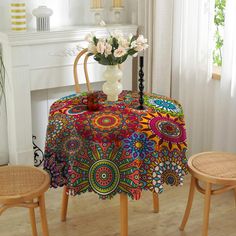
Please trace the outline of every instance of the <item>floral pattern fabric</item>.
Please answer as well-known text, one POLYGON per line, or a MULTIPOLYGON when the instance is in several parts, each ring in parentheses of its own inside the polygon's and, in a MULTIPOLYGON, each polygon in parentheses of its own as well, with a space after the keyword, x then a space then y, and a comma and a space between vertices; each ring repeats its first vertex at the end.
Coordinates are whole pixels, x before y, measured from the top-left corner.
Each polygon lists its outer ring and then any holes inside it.
POLYGON ((51 187, 60 187, 66 185, 72 195, 77 195, 87 191, 94 192, 104 199, 113 197, 115 194, 123 192, 128 194, 132 199, 139 199, 141 195, 142 190, 149 190, 160 194, 164 188, 164 184, 175 186, 182 185, 184 177, 187 173, 187 162, 186 153, 187 149, 185 125, 182 107, 178 102, 169 98, 153 94, 145 94, 144 98, 145 104, 145 110, 138 110, 139 102, 139 95, 130 91, 122 91, 117 102, 107 102, 106 97, 102 92, 98 91, 100 107, 99 111, 93 112, 88 111, 86 106, 83 102, 86 97, 86 93, 74 94, 60 99, 51 105, 46 139, 44 169, 51 175, 51 187))

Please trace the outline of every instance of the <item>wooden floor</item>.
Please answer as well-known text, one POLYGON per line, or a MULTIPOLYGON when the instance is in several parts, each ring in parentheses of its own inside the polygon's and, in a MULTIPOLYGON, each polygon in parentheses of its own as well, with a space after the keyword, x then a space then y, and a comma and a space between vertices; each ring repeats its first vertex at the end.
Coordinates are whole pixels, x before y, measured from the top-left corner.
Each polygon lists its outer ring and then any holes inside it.
MULTIPOLYGON (((129 200, 129 236, 201 236, 201 231, 203 208, 203 198, 201 194, 196 193, 189 221, 184 232, 178 230, 184 212, 187 199, 189 183, 189 176, 183 187, 166 187, 165 191, 160 195, 160 213, 156 214, 152 212, 152 195, 148 192, 144 192, 141 200, 137 201, 129 200)), ((60 217, 61 189, 56 190, 50 189, 46 195, 47 214, 48 218, 50 236, 119 236, 119 197, 109 200, 103 201, 98 199, 97 195, 91 193, 87 193, 70 199, 69 205, 67 222, 60 223, 60 217)), ((210 225, 209 236, 236 236, 236 208, 234 208, 234 201, 233 192, 229 192, 218 196, 213 196, 210 218, 210 225)), ((16 208, 7 210, 0 218, 0 236, 31 236, 31 230, 29 222, 27 209, 16 208)), ((42 235, 40 226, 38 210, 36 210, 37 224, 39 235, 42 235)))

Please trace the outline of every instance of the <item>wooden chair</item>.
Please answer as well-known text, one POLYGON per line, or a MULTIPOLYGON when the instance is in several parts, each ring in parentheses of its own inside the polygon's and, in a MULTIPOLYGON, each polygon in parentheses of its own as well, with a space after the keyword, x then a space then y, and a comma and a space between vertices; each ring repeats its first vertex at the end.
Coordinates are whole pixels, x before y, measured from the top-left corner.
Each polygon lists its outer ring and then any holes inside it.
POLYGON ((84 70, 85 77, 86 81, 87 90, 90 92, 91 91, 91 87, 88 74, 87 64, 88 60, 91 55, 91 54, 88 53, 88 49, 86 48, 85 47, 76 57, 74 63, 73 70, 75 86, 75 92, 78 93, 80 92, 80 87, 79 82, 77 69, 78 63, 81 57, 85 55, 84 60, 83 66, 84 70))
POLYGON ((35 208, 39 207, 40 211, 42 230, 43 236, 47 236, 49 235, 46 215, 44 194, 50 186, 50 177, 45 171, 38 169, 34 167, 24 166, 5 166, 0 168, 0 215, 7 209, 13 207, 22 207, 29 208, 29 212, 32 229, 32 236, 38 236, 36 226, 34 207, 35 208))
POLYGON ((203 236, 208 236, 209 213, 210 209, 211 195, 214 195, 222 193, 232 189, 234 189, 235 193, 235 201, 236 199, 236 154, 232 154, 220 152, 205 152, 192 156, 188 161, 189 170, 192 176, 191 181, 189 195, 187 205, 180 229, 182 231, 183 231, 188 220, 193 200, 195 189, 197 189, 200 193, 204 194, 205 200, 204 213, 202 233, 203 236), (199 181, 202 181, 206 185, 205 189, 199 185, 199 181), (219 188, 215 189, 212 188, 213 183, 215 185, 219 185, 219 188))

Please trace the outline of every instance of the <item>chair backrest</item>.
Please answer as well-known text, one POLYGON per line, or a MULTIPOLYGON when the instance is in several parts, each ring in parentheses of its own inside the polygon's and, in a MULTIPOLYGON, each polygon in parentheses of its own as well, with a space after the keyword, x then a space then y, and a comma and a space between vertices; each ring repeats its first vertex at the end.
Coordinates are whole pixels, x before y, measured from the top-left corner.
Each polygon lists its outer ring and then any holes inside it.
POLYGON ((83 66, 84 70, 84 74, 85 74, 87 90, 90 91, 91 91, 91 87, 89 79, 87 66, 88 58, 92 55, 88 53, 88 48, 84 49, 76 56, 74 63, 73 70, 74 76, 75 88, 75 92, 78 93, 80 92, 80 88, 78 76, 77 67, 79 61, 82 56, 85 55, 84 60, 83 66))

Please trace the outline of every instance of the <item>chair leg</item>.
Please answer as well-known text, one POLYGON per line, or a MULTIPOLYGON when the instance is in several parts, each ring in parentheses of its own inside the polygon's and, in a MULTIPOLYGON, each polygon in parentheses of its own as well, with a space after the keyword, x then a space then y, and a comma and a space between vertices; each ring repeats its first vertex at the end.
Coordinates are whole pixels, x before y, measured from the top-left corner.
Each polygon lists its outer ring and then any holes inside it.
POLYGON ((121 227, 121 231, 120 235, 123 236, 128 236, 128 198, 127 194, 123 193, 121 193, 120 196, 120 211, 121 227))
POLYGON ((183 219, 182 220, 181 226, 178 228, 182 231, 183 231, 188 220, 190 213, 191 209, 194 196, 195 191, 196 181, 195 177, 192 176, 191 179, 190 188, 189 193, 188 200, 186 208, 183 219))
POLYGON ((234 190, 235 202, 235 208, 236 206, 236 187, 234 190))
POLYGON ((29 212, 31 225, 32 229, 32 234, 33 236, 37 236, 38 234, 37 233, 36 222, 35 217, 35 213, 34 208, 29 208, 29 212))
POLYGON ((158 213, 159 211, 159 197, 157 193, 155 192, 153 192, 153 205, 154 213, 158 213))
POLYGON ((61 216, 61 220, 62 222, 66 221, 67 214, 68 204, 69 195, 67 193, 67 188, 65 185, 63 189, 62 204, 61 216))
POLYGON ((208 234, 209 217, 210 208, 211 196, 211 183, 208 183, 206 184, 205 197, 204 213, 203 224, 203 229, 202 234, 203 236, 207 236, 208 234))
POLYGON ((49 236, 48 229, 47 219, 46 214, 45 204, 45 200, 44 193, 43 195, 39 197, 39 201, 40 215, 42 227, 42 232, 43 236, 49 236))

